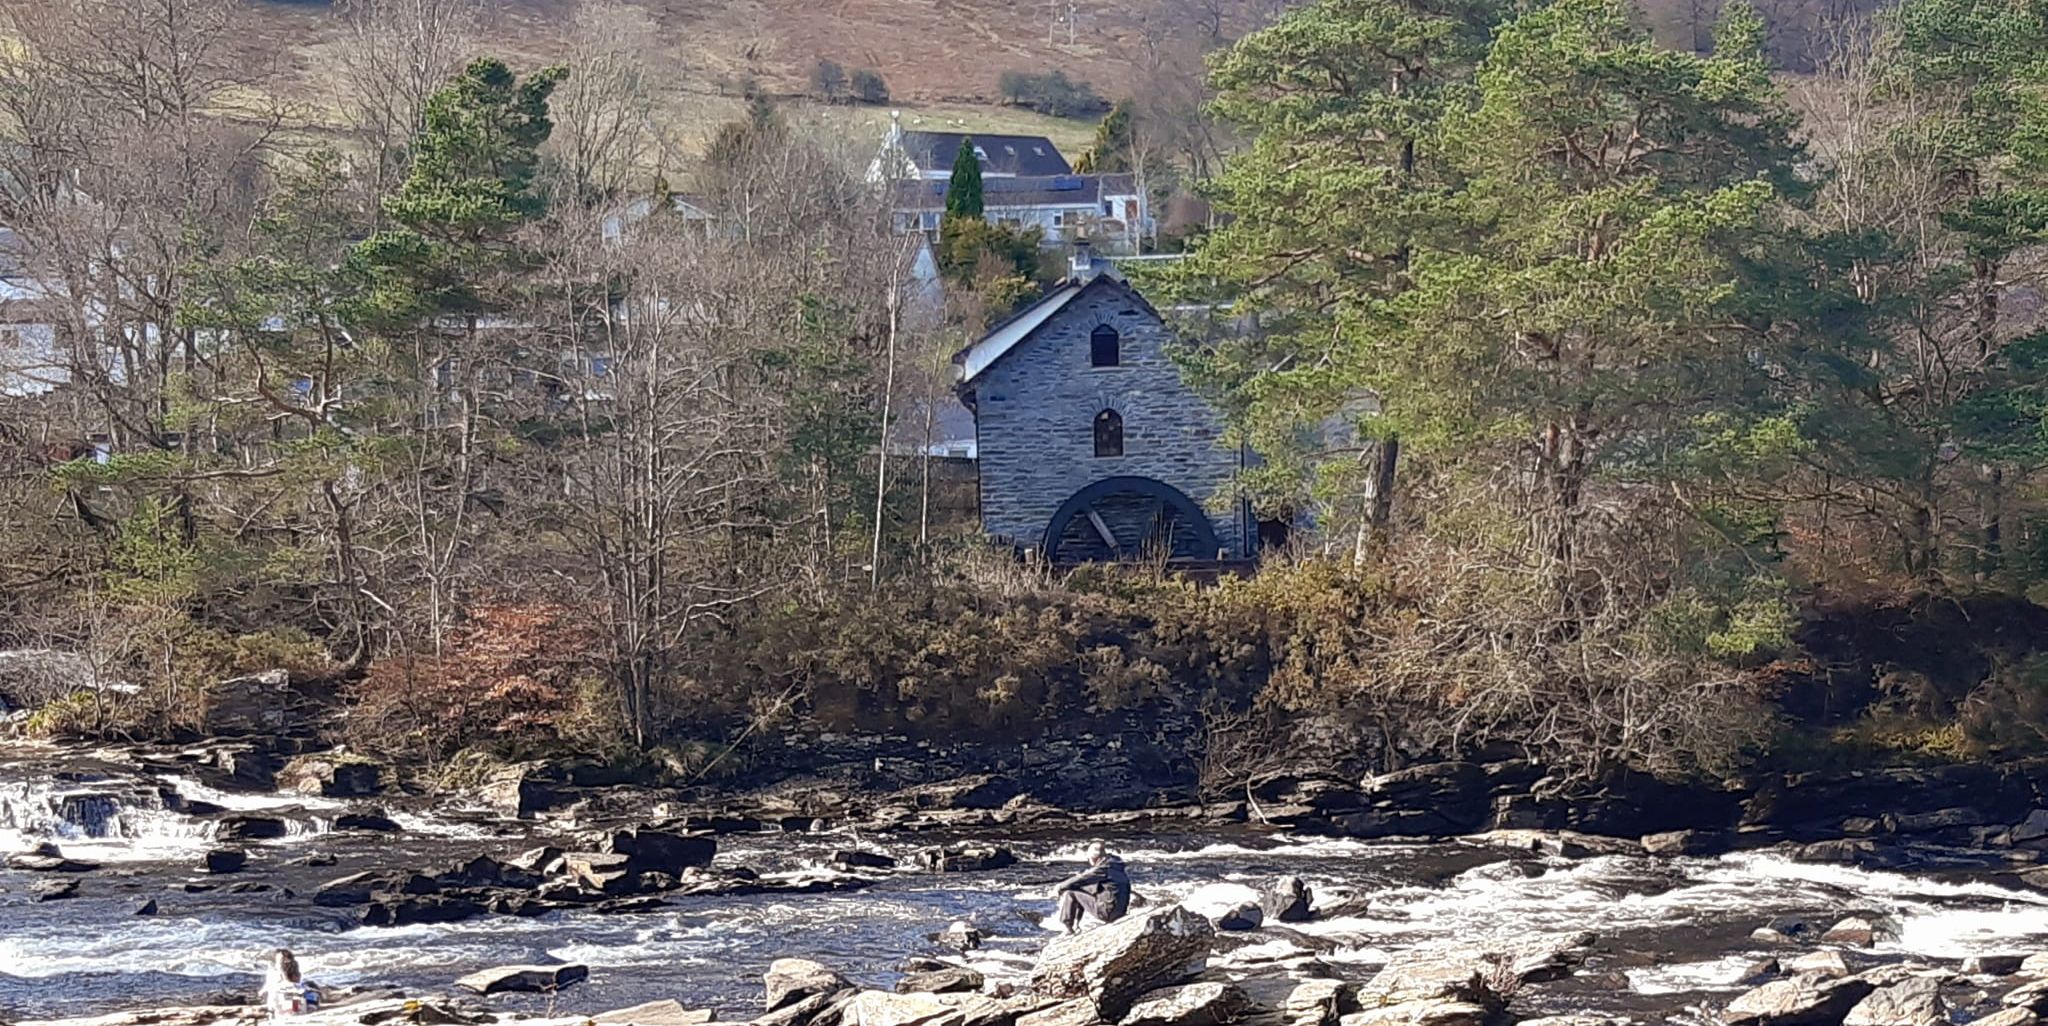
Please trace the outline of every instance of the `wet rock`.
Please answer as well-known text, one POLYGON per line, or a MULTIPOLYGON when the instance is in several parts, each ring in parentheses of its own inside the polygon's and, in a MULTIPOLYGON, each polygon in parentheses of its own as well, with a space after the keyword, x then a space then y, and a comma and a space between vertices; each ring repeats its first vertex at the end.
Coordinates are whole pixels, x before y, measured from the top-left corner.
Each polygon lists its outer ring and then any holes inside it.
POLYGON ((138 916, 153 916, 159 914, 159 906, 156 898, 145 899, 131 914, 138 916))
POLYGON ((1411 1002, 1368 1009, 1345 1015, 1340 1020, 1341 1026, 1484 1026, 1493 1014, 1487 1006, 1459 1001, 1437 1000, 1411 1002))
POLYGON ((917 853, 916 860, 919 867, 936 872, 978 872, 1008 867, 1017 864, 1017 857, 1008 848, 994 845, 960 844, 927 848, 917 853))
POLYGON ((531 965, 495 967, 468 974, 455 981, 455 986, 483 995, 511 992, 542 993, 555 993, 563 988, 587 979, 588 968, 579 964, 570 963, 557 965, 531 965))
POLYGON ((338 864, 338 858, 331 853, 317 852, 287 861, 285 864, 291 866, 316 867, 323 867, 332 866, 338 864))
POLYGON ((1046 946, 1030 977, 1037 992, 1055 998, 1089 997, 1103 1020, 1120 1020, 1142 994, 1173 984, 1203 968, 1216 934, 1207 919, 1177 906, 1139 913, 1084 933, 1056 938, 1046 946))
POLYGON ((675 999, 663 999, 600 1013, 592 1017, 592 1021, 603 1026, 702 1026, 715 1020, 715 1013, 710 1010, 688 1009, 675 999))
POLYGON ((1803 941, 1812 937, 1814 931, 1811 925, 1803 920, 1792 917, 1777 917, 1751 933, 1751 939, 1766 943, 1793 943, 1803 941))
POLYGON ((527 872, 545 875, 556 870, 558 861, 563 857, 563 849, 552 845, 543 845, 522 852, 506 860, 506 864, 527 872))
POLYGON ((1763 982, 1781 973, 1781 965, 1777 958, 1765 958, 1749 962, 1735 982, 1740 984, 1751 985, 1763 982))
POLYGON ((1852 916, 1841 920, 1823 934, 1821 940, 1825 943, 1843 944, 1862 947, 1867 947, 1875 943, 1878 935, 1878 926, 1868 918, 1852 916))
POLYGON ((1942 1000, 1938 981, 1928 978, 1911 978, 1875 990, 1851 1009, 1843 1022, 1843 1026, 1946 1026, 1948 1019, 1946 1003, 1942 1000))
POLYGON ((1245 902, 1227 910, 1212 919, 1212 923, 1219 931, 1240 932, 1256 930, 1263 924, 1264 914, 1258 902, 1245 902))
POLYGON ((1807 953, 1782 964, 1788 972, 1803 974, 1814 974, 1828 976, 1848 976, 1852 970, 1843 954, 1835 950, 1824 950, 1807 953))
POLYGON ((60 878, 39 881, 32 885, 29 892, 32 901, 42 902, 69 899, 77 896, 80 882, 77 878, 60 878))
POLYGON ((1166 988, 1144 994, 1120 1020, 1122 1026, 1223 1026, 1241 1017, 1251 1006, 1244 992, 1232 983, 1206 982, 1166 988))
POLYGON ((772 1012, 792 1006, 811 998, 828 997, 854 989, 852 983, 839 973, 817 962, 802 959, 786 958, 773 961, 764 976, 765 1011, 772 1012))
POLYGON ((1724 1020, 1727 1026, 1835 1026, 1875 988, 1871 983, 1854 978, 1821 978, 1803 977, 1766 983, 1736 998, 1726 1009, 1724 1020))
POLYGON ((4 862, 6 868, 19 871, 38 872, 80 873, 98 870, 100 865, 92 862, 67 858, 58 853, 56 846, 45 844, 36 851, 9 855, 4 862))
POLYGON ((248 853, 244 850, 228 848, 216 848, 208 851, 203 855, 200 868, 205 872, 213 874, 223 874, 239 872, 245 867, 248 861, 248 853))
POLYGON ((1299 876, 1283 876, 1260 891, 1259 906, 1265 919, 1275 922, 1286 923, 1306 922, 1313 918, 1313 892, 1299 876))
POLYGON ((828 861, 833 866, 844 869, 892 869, 898 864, 894 858, 882 853, 856 850, 840 850, 832 853, 828 861))
POLYGON ((489 856, 477 856, 463 862, 454 864, 431 877, 433 889, 458 888, 505 888, 525 890, 538 886, 541 881, 539 874, 531 873, 489 856))
POLYGON ((625 856, 625 870, 635 873, 656 871, 677 874, 687 868, 709 866, 717 850, 716 840, 707 836, 696 836, 643 827, 630 827, 608 832, 598 838, 592 850, 601 854, 625 856))
POLYGON ((296 757, 277 772, 277 784, 280 789, 310 796, 339 797, 359 797, 377 794, 382 788, 382 768, 375 763, 342 753, 337 752, 296 757))
POLYGON ((288 835, 288 826, 282 818, 249 814, 238 814, 225 817, 219 821, 214 833, 214 839, 223 842, 238 842, 282 838, 288 835))
POLYGON ((1953 807, 1918 813, 1905 813, 1888 817, 1888 824, 1893 832, 1901 834, 1919 834, 1961 830, 1985 825, 1989 820, 1982 810, 1969 807, 1953 807))
POLYGON ((1716 831, 1694 830, 1677 830, 1644 835, 1640 842, 1646 854, 1664 857, 1715 855, 1728 851, 1732 845, 1727 835, 1716 831))
POLYGON ((895 989, 900 993, 931 993, 980 992, 985 982, 983 974, 967 967, 947 966, 939 968, 906 973, 897 983, 895 989))
POLYGON ((2025 1008, 2037 1014, 2048 1014, 2048 979, 2030 981, 2001 996, 2000 1005, 2009 1008, 2025 1008))
POLYGON ((2039 1015, 2028 1008, 2005 1008, 1985 1016, 1970 1021, 1970 1026, 2037 1026, 2041 1021, 2039 1015))
POLYGON ((336 817, 332 826, 337 830, 351 830, 373 832, 397 832, 401 830, 401 825, 380 810, 369 809, 361 811, 345 813, 336 817))
POLYGON ((2005 955, 1982 955, 1966 958, 1961 965, 1961 972, 1966 975, 1979 976, 2007 976, 2020 972, 2026 960, 2026 956, 2014 954, 2005 955))
POLYGON ((324 907, 343 907, 368 903, 377 893, 402 890, 407 880, 413 874, 397 871, 365 871, 351 874, 328 881, 316 889, 312 899, 314 904, 324 907))
POLYGON ((972 924, 964 921, 955 921, 948 926, 946 930, 931 935, 929 939, 943 947, 963 953, 980 948, 985 938, 984 932, 972 924))
POLYGON ((487 914, 490 910, 482 902, 465 896, 451 895, 406 895, 374 898, 362 911, 361 922, 363 926, 384 927, 458 922, 487 914))

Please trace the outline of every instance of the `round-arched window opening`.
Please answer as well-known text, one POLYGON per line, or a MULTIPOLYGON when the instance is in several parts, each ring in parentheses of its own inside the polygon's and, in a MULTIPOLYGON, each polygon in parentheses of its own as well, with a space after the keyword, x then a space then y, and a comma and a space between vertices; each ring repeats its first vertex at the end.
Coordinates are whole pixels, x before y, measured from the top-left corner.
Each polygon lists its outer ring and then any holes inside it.
POLYGON ((1120 335, 1114 327, 1106 324, 1095 327, 1091 333, 1091 367, 1115 367, 1120 365, 1120 335))
POLYGON ((1100 457, 1122 456, 1124 451, 1123 424, 1121 416, 1114 410, 1105 409, 1098 414, 1094 421, 1093 431, 1095 456, 1100 457))

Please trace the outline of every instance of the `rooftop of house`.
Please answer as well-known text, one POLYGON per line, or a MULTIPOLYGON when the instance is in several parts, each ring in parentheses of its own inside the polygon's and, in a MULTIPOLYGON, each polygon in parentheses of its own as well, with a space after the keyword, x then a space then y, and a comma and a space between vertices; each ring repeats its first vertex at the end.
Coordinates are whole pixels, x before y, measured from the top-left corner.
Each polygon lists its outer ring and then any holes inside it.
POLYGON ((964 388, 992 367, 1004 356, 1034 335, 1072 302, 1095 287, 1119 289, 1156 318, 1158 313, 1145 298, 1117 272, 1110 262, 1097 256, 1086 245, 1077 245, 1071 257, 1068 276, 1057 283, 1035 302, 993 326, 980 339, 955 353, 956 383, 964 388))
POLYGON ((950 172, 963 139, 973 139, 985 176, 1043 176, 1071 174, 1072 167, 1051 141, 1044 136, 1023 136, 905 130, 897 141, 905 157, 921 172, 950 172))
MULTIPOLYGON (((1104 197, 1137 195, 1135 177, 1129 174, 1083 175, 1067 174, 983 179, 984 208, 1094 206, 1104 197)), ((899 180, 891 185, 893 208, 902 211, 943 210, 950 182, 946 180, 899 180)))

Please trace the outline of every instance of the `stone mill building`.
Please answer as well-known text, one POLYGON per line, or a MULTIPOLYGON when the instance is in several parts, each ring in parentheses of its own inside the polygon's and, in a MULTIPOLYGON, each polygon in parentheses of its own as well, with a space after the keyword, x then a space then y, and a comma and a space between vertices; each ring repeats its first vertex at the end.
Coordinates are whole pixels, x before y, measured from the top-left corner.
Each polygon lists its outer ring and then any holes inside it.
POLYGON ((1084 244, 1077 248, 1069 276, 1038 301, 994 328, 956 356, 960 398, 974 415, 982 524, 986 534, 1061 563, 1107 560, 1167 559, 1184 562, 1250 558, 1257 539, 1247 503, 1236 497, 1235 482, 1246 458, 1241 450, 1222 444, 1223 422, 1217 411, 1187 386, 1166 350, 1173 334, 1159 312, 1105 262, 1093 258, 1084 244))

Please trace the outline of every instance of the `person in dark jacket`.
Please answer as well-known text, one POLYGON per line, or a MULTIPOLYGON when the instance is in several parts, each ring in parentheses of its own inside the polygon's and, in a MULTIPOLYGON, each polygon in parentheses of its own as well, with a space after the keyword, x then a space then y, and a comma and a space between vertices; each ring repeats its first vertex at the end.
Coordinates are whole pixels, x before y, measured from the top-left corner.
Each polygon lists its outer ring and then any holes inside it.
POLYGON ((1123 861, 1108 851, 1102 843, 1096 842, 1088 848, 1089 868, 1059 884, 1055 889, 1056 916, 1065 933, 1078 932, 1084 916, 1090 916, 1104 923, 1114 922, 1125 914, 1130 905, 1131 885, 1123 861))

